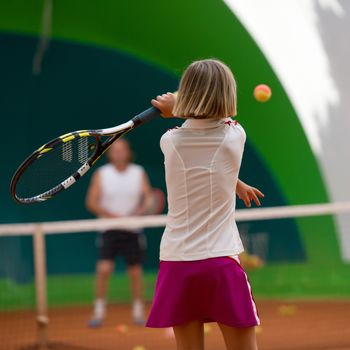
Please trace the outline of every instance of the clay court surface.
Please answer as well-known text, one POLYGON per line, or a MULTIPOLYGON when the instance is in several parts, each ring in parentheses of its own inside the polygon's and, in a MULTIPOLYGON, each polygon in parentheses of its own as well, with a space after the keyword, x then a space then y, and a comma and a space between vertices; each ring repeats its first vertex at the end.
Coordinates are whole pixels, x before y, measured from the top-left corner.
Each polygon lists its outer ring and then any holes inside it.
MULTIPOLYGON (((332 350, 350 350, 350 301, 307 301, 301 302, 271 301, 261 300, 257 302, 262 322, 262 326, 257 329, 259 350, 311 350, 315 349, 332 350)), ((171 329, 147 329, 143 327, 133 326, 130 321, 130 313, 127 305, 111 305, 109 311, 108 317, 103 327, 96 329, 90 329, 85 326, 90 314, 90 308, 82 307, 50 309, 49 339, 50 343, 49 349, 70 350, 98 349, 103 350, 131 350, 138 346, 137 350, 153 350, 175 349, 175 341, 172 335, 171 329)), ((0 312, 0 350, 35 349, 32 345, 35 341, 35 314, 31 312, 0 312)), ((206 350, 212 350, 225 349, 219 329, 214 322, 206 325, 206 350)))

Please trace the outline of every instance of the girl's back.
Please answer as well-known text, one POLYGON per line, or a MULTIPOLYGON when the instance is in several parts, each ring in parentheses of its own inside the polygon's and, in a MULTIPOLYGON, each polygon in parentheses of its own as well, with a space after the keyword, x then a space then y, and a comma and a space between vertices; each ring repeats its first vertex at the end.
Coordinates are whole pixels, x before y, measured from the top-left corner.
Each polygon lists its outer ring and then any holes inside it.
POLYGON ((161 140, 161 147, 164 154, 169 208, 166 228, 162 240, 160 256, 161 260, 197 260, 216 256, 235 255, 240 253, 243 249, 234 219, 235 201, 235 189, 246 137, 244 130, 240 125, 229 118, 225 119, 189 119, 179 128, 170 130, 164 134, 161 140))

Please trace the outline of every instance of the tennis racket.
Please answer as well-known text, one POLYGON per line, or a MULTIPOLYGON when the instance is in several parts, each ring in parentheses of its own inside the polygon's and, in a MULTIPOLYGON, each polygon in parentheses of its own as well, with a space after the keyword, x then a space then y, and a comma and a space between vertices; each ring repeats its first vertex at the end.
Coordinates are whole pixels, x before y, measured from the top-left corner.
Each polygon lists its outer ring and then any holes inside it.
POLYGON ((87 172, 113 143, 127 133, 146 122, 159 117, 160 113, 158 109, 152 107, 123 124, 110 128, 94 130, 82 130, 69 133, 56 138, 45 144, 31 154, 19 167, 15 173, 11 181, 10 188, 11 194, 16 202, 23 204, 30 204, 45 201, 52 198, 61 192, 69 188, 87 172))

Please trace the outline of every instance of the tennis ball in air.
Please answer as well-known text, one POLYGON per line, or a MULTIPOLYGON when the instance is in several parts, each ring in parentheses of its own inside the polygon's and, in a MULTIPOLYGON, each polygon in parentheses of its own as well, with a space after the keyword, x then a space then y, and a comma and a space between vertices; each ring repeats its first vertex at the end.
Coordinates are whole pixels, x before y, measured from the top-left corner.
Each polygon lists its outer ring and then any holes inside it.
POLYGON ((268 86, 264 84, 259 84, 261 85, 257 85, 254 90, 254 96, 257 101, 262 102, 266 102, 271 98, 272 92, 269 86, 268 86))
POLYGON ((135 346, 131 349, 134 350, 146 350, 146 348, 144 346, 140 345, 136 346, 135 346))

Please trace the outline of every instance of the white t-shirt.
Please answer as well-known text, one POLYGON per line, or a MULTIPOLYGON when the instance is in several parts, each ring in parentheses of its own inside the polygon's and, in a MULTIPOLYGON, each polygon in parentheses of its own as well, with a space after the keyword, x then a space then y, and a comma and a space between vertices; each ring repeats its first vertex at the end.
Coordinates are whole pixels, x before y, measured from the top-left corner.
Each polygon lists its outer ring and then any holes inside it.
POLYGON ((164 158, 168 199, 168 210, 166 227, 161 241, 160 252, 160 260, 175 261, 190 261, 222 256, 235 256, 244 251, 234 216, 236 200, 236 195, 235 191, 246 139, 245 131, 238 123, 228 118, 219 120, 207 119, 187 119, 180 128, 171 129, 162 136, 160 143, 164 158))
POLYGON ((129 164, 125 171, 119 171, 113 164, 106 164, 98 169, 101 189, 100 205, 104 209, 114 214, 119 214, 123 216, 128 216, 133 214, 140 202, 142 194, 142 178, 144 170, 141 166, 134 164, 129 164))

